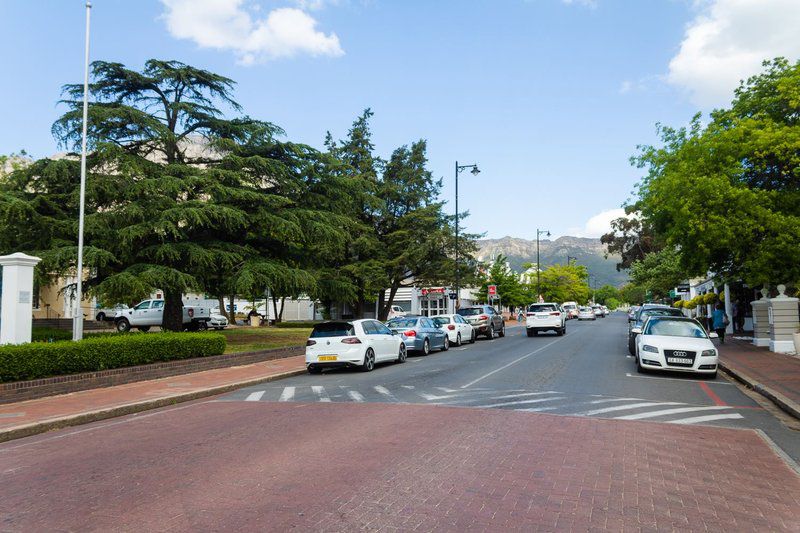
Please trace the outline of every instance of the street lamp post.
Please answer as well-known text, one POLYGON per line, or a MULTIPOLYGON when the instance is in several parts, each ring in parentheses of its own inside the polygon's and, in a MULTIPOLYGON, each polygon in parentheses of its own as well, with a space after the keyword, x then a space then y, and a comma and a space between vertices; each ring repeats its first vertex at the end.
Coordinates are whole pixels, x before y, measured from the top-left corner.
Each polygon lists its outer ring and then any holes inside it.
POLYGON ((596 294, 595 295, 596 289, 597 279, 595 275, 591 274, 589 274, 590 287, 592 288, 592 303, 596 304, 595 298, 596 294))
POLYGON ((539 248, 540 235, 545 234, 549 237, 551 233, 547 230, 540 230, 537 228, 536 242, 537 244, 537 260, 536 264, 537 268, 537 302, 541 296, 540 283, 540 275, 541 271, 540 264, 540 252, 539 248))
POLYGON ((455 163, 455 291, 456 297, 455 306, 457 310, 460 306, 460 279, 459 256, 459 220, 460 216, 458 204, 458 179, 459 173, 466 169, 471 168, 471 173, 476 176, 480 171, 476 164, 466 165, 459 165, 457 161, 455 163))
POLYGON ((73 319, 73 340, 77 341, 83 339, 83 316, 81 308, 81 303, 83 298, 82 289, 83 261, 84 228, 85 208, 86 170, 87 142, 88 102, 89 67, 90 22, 91 2, 87 1, 85 5, 86 10, 85 47, 85 66, 83 108, 83 116, 81 150, 81 156, 79 210, 78 245, 78 250, 76 270, 76 296, 75 311, 73 319))

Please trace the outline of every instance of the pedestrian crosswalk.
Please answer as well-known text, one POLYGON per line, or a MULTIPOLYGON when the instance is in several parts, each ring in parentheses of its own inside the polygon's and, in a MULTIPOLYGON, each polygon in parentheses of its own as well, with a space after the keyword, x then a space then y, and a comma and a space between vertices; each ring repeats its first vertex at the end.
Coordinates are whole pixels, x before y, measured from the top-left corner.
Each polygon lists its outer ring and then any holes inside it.
POLYGON ((635 397, 618 397, 593 394, 581 394, 550 390, 536 391, 517 389, 501 390, 485 388, 456 389, 444 387, 433 387, 426 389, 408 385, 391 386, 381 385, 355 387, 314 385, 310 386, 273 386, 245 389, 227 396, 223 400, 287 402, 417 403, 478 408, 503 409, 587 417, 664 422, 683 425, 704 424, 741 427, 746 425, 746 417, 735 407, 723 405, 697 405, 676 401, 659 401, 635 397))

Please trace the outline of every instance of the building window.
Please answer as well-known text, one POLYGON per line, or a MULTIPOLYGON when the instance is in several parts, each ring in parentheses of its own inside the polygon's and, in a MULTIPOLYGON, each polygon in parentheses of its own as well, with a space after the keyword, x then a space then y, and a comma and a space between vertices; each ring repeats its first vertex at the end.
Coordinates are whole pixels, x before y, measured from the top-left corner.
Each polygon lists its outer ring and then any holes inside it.
POLYGON ((429 296, 427 297, 423 297, 421 301, 421 315, 430 317, 443 314, 447 314, 447 302, 445 298, 437 296, 433 297, 429 296))

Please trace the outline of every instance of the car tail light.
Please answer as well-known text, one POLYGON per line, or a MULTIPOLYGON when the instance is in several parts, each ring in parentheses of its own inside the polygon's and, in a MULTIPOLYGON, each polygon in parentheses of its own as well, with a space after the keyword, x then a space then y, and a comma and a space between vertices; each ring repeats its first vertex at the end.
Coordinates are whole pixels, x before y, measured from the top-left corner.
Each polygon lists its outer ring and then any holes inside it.
POLYGON ((477 318, 480 320, 487 320, 490 318, 486 315, 481 315, 477 318))
POLYGON ((349 338, 345 338, 340 342, 347 344, 361 344, 361 341, 356 337, 347 337, 349 338))
POLYGON ((447 326, 448 330, 455 330, 455 326, 451 324, 447 326))
POLYGON ((416 335, 416 331, 412 330, 408 330, 408 331, 403 332, 403 336, 404 335, 408 337, 415 337, 416 335))
POLYGON ((550 315, 553 316, 560 316, 560 312, 551 312, 550 315))
POLYGON ((306 346, 312 346, 316 344, 316 341, 310 339, 306 341, 306 346))
POLYGON ((529 312, 527 313, 527 317, 535 317, 535 313, 529 312))

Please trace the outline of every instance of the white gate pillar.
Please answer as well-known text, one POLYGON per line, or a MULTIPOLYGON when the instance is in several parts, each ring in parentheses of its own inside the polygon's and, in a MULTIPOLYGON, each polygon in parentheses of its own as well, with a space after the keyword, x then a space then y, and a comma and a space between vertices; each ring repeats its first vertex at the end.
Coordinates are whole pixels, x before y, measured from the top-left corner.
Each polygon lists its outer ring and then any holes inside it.
POLYGON ((0 265, 2 269, 2 298, 0 302, 0 344, 19 344, 31 342, 32 319, 33 279, 34 268, 42 259, 21 253, 15 253, 10 255, 0 256, 0 265))

